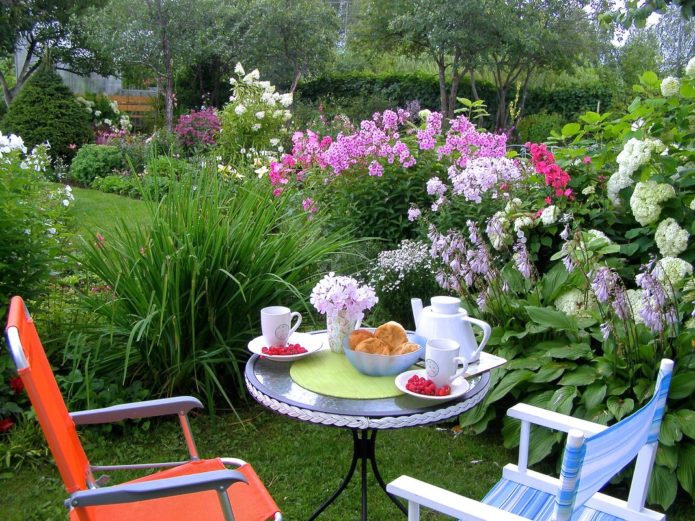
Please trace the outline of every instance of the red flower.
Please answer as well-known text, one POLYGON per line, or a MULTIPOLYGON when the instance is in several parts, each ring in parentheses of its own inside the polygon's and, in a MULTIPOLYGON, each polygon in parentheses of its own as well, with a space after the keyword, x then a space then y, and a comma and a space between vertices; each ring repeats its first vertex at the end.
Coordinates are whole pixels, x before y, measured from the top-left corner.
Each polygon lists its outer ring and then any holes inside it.
POLYGON ((13 427, 14 423, 10 418, 7 418, 0 420, 0 433, 4 433, 7 432, 13 427))
POLYGON ((24 389, 24 385, 20 377, 18 375, 17 377, 11 378, 9 382, 9 385, 12 391, 16 394, 20 394, 24 389))

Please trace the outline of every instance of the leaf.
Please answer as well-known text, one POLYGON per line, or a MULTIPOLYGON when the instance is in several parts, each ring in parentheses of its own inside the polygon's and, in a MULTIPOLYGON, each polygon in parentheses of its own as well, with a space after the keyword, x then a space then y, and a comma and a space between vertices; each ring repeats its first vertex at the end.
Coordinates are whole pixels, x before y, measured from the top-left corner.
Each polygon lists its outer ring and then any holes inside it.
POLYGON ((525 358, 521 358, 513 360, 507 363, 505 367, 509 370, 526 369, 535 371, 539 369, 542 365, 542 360, 536 358, 529 357, 525 358))
POLYGON ((581 358, 590 358, 592 353, 590 346, 587 344, 581 343, 579 344, 572 344, 547 350, 545 354, 552 358, 575 360, 581 358))
POLYGON ((687 99, 691 99, 695 98, 695 86, 691 83, 686 82, 682 82, 680 88, 680 94, 682 98, 687 99))
POLYGON ((554 446, 562 439, 563 433, 559 433, 537 426, 532 426, 531 430, 529 448, 529 465, 533 465, 539 462, 549 455, 553 450, 554 446))
POLYGON ((695 411, 687 409, 682 409, 675 412, 674 414, 678 421, 682 432, 691 439, 695 439, 695 411))
POLYGON ((507 373, 497 385, 490 393, 486 401, 488 405, 497 401, 505 396, 518 384, 530 379, 534 374, 530 370, 520 370, 507 373))
POLYGON ((668 447, 660 444, 657 449, 656 458, 656 463, 663 466, 667 467, 670 471, 675 471, 678 465, 679 458, 678 451, 679 453, 678 447, 668 447))
POLYGON ((578 394, 577 388, 573 386, 567 386, 559 388, 555 391, 549 404, 551 409, 551 410, 568 415, 572 412, 574 397, 575 399, 578 394))
POLYGON ((601 118, 599 114, 595 112, 589 111, 588 111, 581 115, 579 119, 587 123, 591 124, 595 124, 600 122, 601 118))
POLYGON ((645 71, 640 78, 640 82, 645 85, 649 87, 659 87, 659 78, 654 72, 650 71, 645 71))
POLYGON ((582 395, 582 399, 588 411, 589 410, 594 409, 604 402, 606 394, 607 386, 601 382, 594 382, 585 389, 582 395))
POLYGON ((575 370, 567 374, 559 381, 559 385, 584 386, 592 384, 599 377, 596 369, 590 366, 585 365, 579 367, 575 370))
POLYGON ((577 123, 569 123, 563 126, 561 130, 563 137, 571 137, 577 134, 581 131, 581 126, 577 123))
POLYGON ((630 243, 622 244, 620 247, 620 252, 627 256, 631 256, 635 254, 639 248, 639 244, 632 242, 630 243))
POLYGON ((624 417, 630 414, 634 409, 634 400, 630 398, 623 398, 616 396, 610 396, 607 401, 607 407, 608 409, 618 421, 624 417))
POLYGON ((667 413, 663 419, 660 432, 659 439, 662 444, 666 446, 673 446, 674 444, 682 439, 682 433, 679 422, 676 416, 671 413, 667 413))
POLYGON ((544 275, 541 282, 541 286, 544 300, 546 302, 553 302, 564 290, 563 286, 569 277, 569 274, 563 264, 556 264, 551 270, 544 275))
POLYGON ((680 373, 674 376, 673 375, 669 391, 669 398, 673 400, 689 397, 695 390, 695 379, 691 373, 680 373))
POLYGON ((555 363, 549 363, 542 367, 533 377, 529 379, 530 382, 535 383, 547 383, 555 380, 561 376, 565 370, 565 366, 555 363))
POLYGON ((525 308, 532 321, 540 325, 558 329, 564 331, 569 330, 574 331, 577 329, 576 324, 573 320, 564 313, 560 311, 545 307, 526 306, 525 308))
POLYGON ((680 444, 678 448, 678 467, 676 471, 679 483, 692 497, 695 493, 695 446, 691 443, 680 444))
POLYGON ((655 465, 653 469, 648 492, 647 499, 649 503, 659 505, 665 512, 672 504, 676 497, 678 485, 676 474, 672 472, 667 468, 660 465, 655 465))

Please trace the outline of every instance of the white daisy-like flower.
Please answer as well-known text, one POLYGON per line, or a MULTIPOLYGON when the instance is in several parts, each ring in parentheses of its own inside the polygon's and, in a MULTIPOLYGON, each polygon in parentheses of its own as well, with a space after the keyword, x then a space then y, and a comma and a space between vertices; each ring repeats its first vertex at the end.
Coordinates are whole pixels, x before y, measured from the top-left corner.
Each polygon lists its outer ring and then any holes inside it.
POLYGON ((255 113, 255 117, 260 120, 262 120, 265 116, 265 112, 263 111, 259 111, 255 113))
POLYGON ((241 115, 245 113, 246 111, 246 107, 242 104, 240 104, 235 107, 234 111, 237 115, 241 115))

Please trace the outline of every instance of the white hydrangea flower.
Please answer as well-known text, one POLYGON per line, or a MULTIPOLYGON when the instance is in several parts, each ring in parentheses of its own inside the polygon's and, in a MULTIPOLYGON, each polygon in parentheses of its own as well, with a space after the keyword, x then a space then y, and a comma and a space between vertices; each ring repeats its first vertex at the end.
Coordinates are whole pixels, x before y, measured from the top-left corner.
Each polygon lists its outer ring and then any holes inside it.
POLYGON ((661 208, 660 204, 675 196, 675 191, 674 187, 666 183, 657 183, 653 181, 638 182, 630 199, 630 206, 633 214, 637 222, 643 226, 656 222, 660 216, 661 208))
POLYGON ((609 178, 607 186, 608 196, 615 206, 620 206, 619 191, 630 186, 635 183, 631 176, 637 169, 648 161, 653 151, 660 152, 665 148, 663 144, 659 139, 649 138, 643 141, 632 137, 625 145, 623 149, 617 156, 616 161, 618 164, 618 171, 609 178))
POLYGON ((418 112, 418 116, 420 120, 425 121, 426 121, 429 116, 431 115, 431 111, 427 109, 423 109, 418 112))
POLYGON ((543 224, 547 226, 554 224, 556 222, 557 218, 558 211, 555 205, 551 205, 545 208, 544 208, 541 214, 540 218, 543 224))
POLYGON ((234 72, 239 75, 244 75, 245 73, 244 69, 241 63, 239 62, 237 62, 236 66, 235 64, 234 72))
POLYGON ((244 77, 242 81, 245 83, 252 83, 255 81, 259 80, 260 74, 258 69, 254 69, 244 77))
POLYGON ((531 217, 525 216, 521 216, 514 220, 514 229, 516 233, 526 228, 529 228, 533 226, 533 221, 531 217))
POLYGON ((505 207, 505 213, 509 214, 513 212, 522 206, 522 201, 518 198, 514 198, 507 202, 507 203, 505 207))
POLYGON ((596 239, 601 239, 608 242, 610 244, 612 244, 612 242, 607 236, 605 233, 599 230, 593 229, 591 229, 587 231, 588 238, 589 240, 596 239))
POLYGON ((592 292, 588 292, 586 296, 584 292, 576 288, 574 288, 557 297, 554 303, 555 308, 564 313, 570 316, 579 316, 586 315, 586 311, 596 305, 596 302, 592 292))
POLYGON ((595 186, 593 185, 591 185, 584 188, 581 193, 584 195, 588 195, 596 193, 595 192, 595 186))
POLYGON ((97 117, 101 116, 102 112, 99 110, 95 110, 94 112, 94 116, 97 117))
POLYGON ((643 306, 643 298, 642 300, 644 290, 640 289, 628 289, 626 293, 627 293, 627 298, 632 312, 634 323, 643 323, 643 320, 641 316, 640 312, 643 306))
POLYGON ((293 104, 293 94, 291 93, 288 93, 280 95, 279 100, 282 106, 286 108, 293 104))
POLYGON ((283 118, 286 122, 287 121, 291 120, 292 116, 291 112, 286 110, 285 112, 284 110, 283 118))
POLYGON ((695 77, 695 56, 691 57, 686 66, 685 71, 686 76, 690 77, 691 78, 695 77))
POLYGON ((695 199, 693 199, 690 203, 689 207, 691 210, 695 211, 695 199))
POLYGON ((677 257, 664 257, 657 262, 656 278, 663 284, 675 286, 693 273, 693 266, 686 261, 677 257))
POLYGON ((267 105, 271 106, 272 107, 274 106, 276 102, 275 98, 272 93, 266 92, 264 92, 261 97, 261 101, 267 105))
POLYGON ((246 108, 243 104, 239 104, 234 110, 235 113, 240 116, 246 112, 246 108))
POLYGON ((673 218, 666 218, 658 226, 655 235, 656 244, 660 252, 663 257, 676 257, 681 253, 687 249, 689 234, 686 230, 682 229, 673 218))
POLYGON ((491 243, 494 249, 501 250, 507 242, 509 235, 505 232, 509 222, 504 211, 497 211, 489 220, 486 228, 486 232, 491 243))
POLYGON ((679 95, 680 85, 680 81, 678 78, 671 76, 665 78, 661 83, 661 92, 664 97, 670 97, 679 95))

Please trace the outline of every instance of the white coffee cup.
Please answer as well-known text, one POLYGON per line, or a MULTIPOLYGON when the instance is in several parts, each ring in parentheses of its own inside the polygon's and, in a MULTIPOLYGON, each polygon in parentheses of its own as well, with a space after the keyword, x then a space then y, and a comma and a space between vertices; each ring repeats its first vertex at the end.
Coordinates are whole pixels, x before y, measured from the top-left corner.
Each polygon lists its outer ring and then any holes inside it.
POLYGON ((434 338, 427 341, 425 353, 425 365, 428 379, 434 382, 437 387, 441 387, 445 385, 450 385, 453 380, 463 375, 468 367, 468 363, 463 357, 459 357, 459 343, 453 340, 438 338, 434 338), (462 364, 463 368, 459 368, 459 364, 462 364))
POLYGON ((271 306, 261 309, 261 324, 262 334, 268 347, 275 346, 282 347, 286 346, 288 339, 298 328, 302 320, 300 312, 292 312, 288 307, 280 306, 271 306), (291 324, 293 317, 298 318, 293 326, 291 324))

